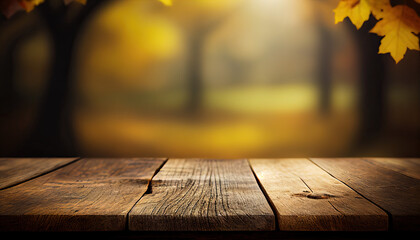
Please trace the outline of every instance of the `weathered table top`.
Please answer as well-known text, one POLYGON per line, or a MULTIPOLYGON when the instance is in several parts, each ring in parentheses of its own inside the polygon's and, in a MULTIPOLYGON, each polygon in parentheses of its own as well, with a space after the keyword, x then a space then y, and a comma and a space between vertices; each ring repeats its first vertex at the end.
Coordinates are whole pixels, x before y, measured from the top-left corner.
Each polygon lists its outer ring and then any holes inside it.
POLYGON ((0 231, 39 232, 86 231, 141 232, 160 231, 234 231, 269 232, 273 231, 288 232, 311 231, 362 231, 367 232, 420 230, 420 159, 363 158, 255 159, 216 160, 212 159, 159 159, 131 158, 117 159, 95 158, 48 158, 40 159, 0 158, 0 231))

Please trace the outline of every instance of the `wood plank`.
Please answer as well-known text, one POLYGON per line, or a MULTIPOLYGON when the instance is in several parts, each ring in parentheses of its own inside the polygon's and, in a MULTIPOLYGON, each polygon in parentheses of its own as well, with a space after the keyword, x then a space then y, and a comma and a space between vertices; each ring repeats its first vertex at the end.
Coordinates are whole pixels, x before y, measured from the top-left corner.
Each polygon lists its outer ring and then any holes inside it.
POLYGON ((83 159, 55 171, 16 186, 0 191, 0 231, 113 231, 124 230, 126 225, 126 218, 129 211, 135 203, 146 191, 150 180, 155 172, 165 160, 161 159, 101 159, 83 159))
POLYGON ((0 190, 20 183, 54 170, 60 167, 70 163, 76 160, 78 158, 0 158, 0 190))
POLYGON ((316 158, 311 160, 333 176, 346 184, 359 193, 385 210, 392 215, 391 224, 393 230, 420 230, 420 203, 419 199, 420 193, 420 180, 413 178, 390 169, 379 166, 366 159, 352 158, 326 159, 316 158))
POLYGON ((252 168, 275 209, 278 221, 280 231, 379 231, 387 230, 388 224, 388 217, 386 213, 339 181, 332 177, 307 159, 250 159, 250 163, 252 168))
POLYGON ((170 159, 153 179, 151 186, 151 193, 143 196, 129 214, 129 229, 137 231, 246 231, 275 230, 275 217, 246 160, 221 160, 199 159, 170 159))
POLYGON ((420 180, 420 158, 366 158, 374 164, 399 172, 407 176, 415 178, 420 180))

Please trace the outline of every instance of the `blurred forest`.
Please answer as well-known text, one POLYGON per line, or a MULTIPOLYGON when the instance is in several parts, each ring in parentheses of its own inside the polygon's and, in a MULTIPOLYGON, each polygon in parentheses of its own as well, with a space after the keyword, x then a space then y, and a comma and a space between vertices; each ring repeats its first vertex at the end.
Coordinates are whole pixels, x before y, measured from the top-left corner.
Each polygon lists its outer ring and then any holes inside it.
POLYGON ((8 19, 2 16, 0 23, 0 156, 42 156, 187 157, 235 158, 244 157, 340 157, 345 156, 420 157, 420 52, 409 51, 402 61, 396 65, 389 55, 377 54, 380 37, 369 32, 376 19, 370 19, 359 31, 347 20, 334 26, 334 10, 338 1, 298 0, 179 0, 169 7, 156 0, 115 0, 101 1, 89 0, 85 6, 75 2, 65 7, 62 1, 46 1, 30 13, 21 12, 8 19))

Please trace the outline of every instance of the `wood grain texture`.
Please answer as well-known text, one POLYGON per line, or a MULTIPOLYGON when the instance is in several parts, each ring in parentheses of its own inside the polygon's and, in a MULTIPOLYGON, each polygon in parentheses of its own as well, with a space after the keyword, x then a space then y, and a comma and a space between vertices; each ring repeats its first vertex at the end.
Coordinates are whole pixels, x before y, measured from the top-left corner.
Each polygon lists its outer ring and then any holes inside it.
POLYGON ((390 169, 385 167, 380 166, 367 159, 352 158, 326 159, 315 158, 311 160, 333 176, 343 182, 350 187, 391 214, 391 225, 393 230, 420 230, 420 180, 390 169))
POLYGON ((275 217, 265 197, 259 187, 247 161, 243 160, 218 160, 196 159, 170 159, 153 179, 151 186, 151 193, 143 196, 129 214, 129 229, 137 231, 145 230, 150 231, 244 231, 275 230, 275 217))
POLYGON ((62 166, 72 162, 78 158, 0 158, 0 189, 2 189, 15 185, 33 178, 58 168, 62 166))
POLYGON ((5 231, 116 231, 125 229, 127 215, 131 208, 146 191, 150 180, 155 172, 165 160, 161 159, 82 159, 74 163, 60 169, 19 185, 0 191, 0 230, 5 231))
POLYGON ((386 213, 379 208, 362 197, 351 189, 332 177, 307 159, 251 159, 250 164, 275 209, 277 216, 280 231, 379 231, 387 230, 388 224, 388 217, 386 213))
POLYGON ((420 158, 367 158, 368 160, 374 164, 393 170, 410 177, 412 177, 420 180, 420 158))

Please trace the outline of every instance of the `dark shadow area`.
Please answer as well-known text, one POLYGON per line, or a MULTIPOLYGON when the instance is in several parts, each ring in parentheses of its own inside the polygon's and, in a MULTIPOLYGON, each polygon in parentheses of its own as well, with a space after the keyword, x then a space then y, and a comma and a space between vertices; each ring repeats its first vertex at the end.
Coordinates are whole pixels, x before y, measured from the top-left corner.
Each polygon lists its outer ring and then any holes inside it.
POLYGON ((410 239, 415 232, 132 232, 126 231, 124 232, 80 232, 58 233, 19 233, 13 232, 12 234, 17 237, 39 237, 43 239, 55 239, 65 237, 63 236, 80 239, 128 239, 126 240, 134 239, 186 239, 196 240, 231 239, 268 239, 266 240, 275 239, 327 239, 385 239, 410 239))

